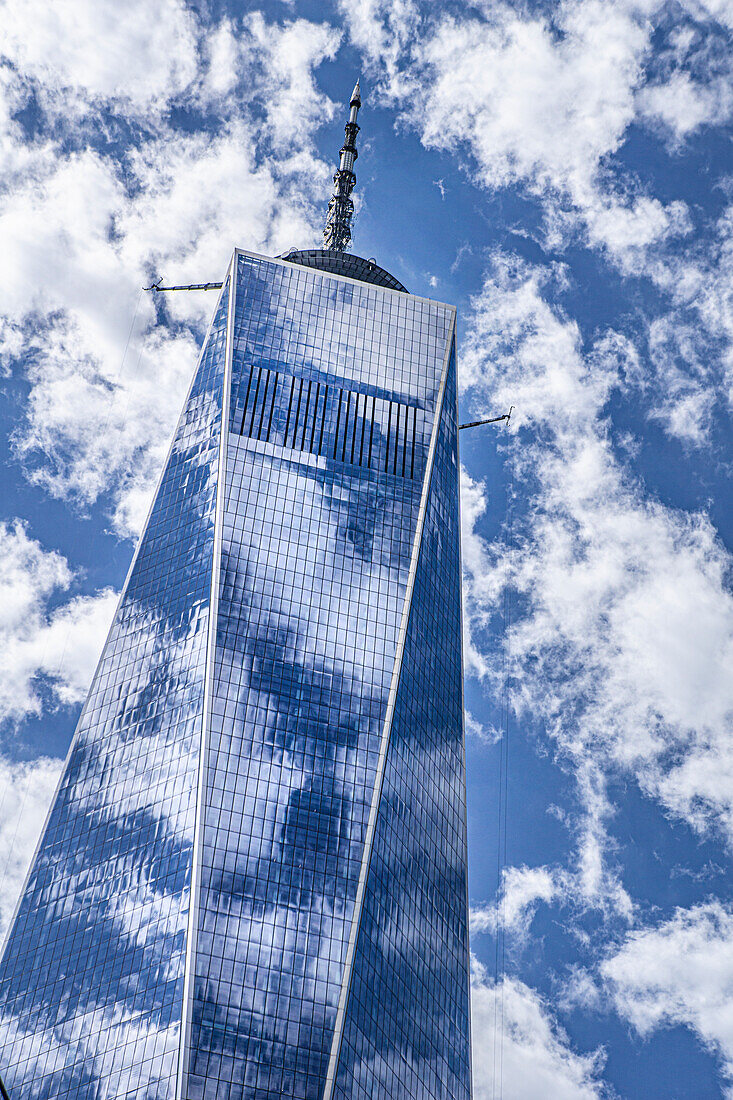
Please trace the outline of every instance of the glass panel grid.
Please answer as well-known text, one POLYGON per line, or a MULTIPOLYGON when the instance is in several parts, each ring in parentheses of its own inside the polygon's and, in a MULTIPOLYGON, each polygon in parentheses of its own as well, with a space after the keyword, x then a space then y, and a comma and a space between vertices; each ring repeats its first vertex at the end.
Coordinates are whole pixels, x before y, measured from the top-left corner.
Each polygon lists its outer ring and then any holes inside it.
POLYGON ((468 949, 466 887, 465 798, 461 677, 460 562, 455 366, 453 351, 441 417, 382 790, 337 1071, 333 1100, 467 1100, 470 1096, 468 949))
POLYGON ((11 1097, 150 1100, 174 1096, 180 1033, 197 771, 201 736, 228 293, 225 286, 128 583, 81 716, 71 755, 0 965, 0 1067, 11 1097))
MULTIPOLYGON (((264 1100, 284 1096, 317 1099, 323 1092, 402 617, 430 438, 453 312, 449 307, 305 268, 238 254, 227 469, 218 471, 227 317, 226 286, 128 584, 80 722, 77 738, 0 967, 0 1064, 13 1097, 175 1100, 205 679, 213 671, 201 817, 200 894, 193 958, 190 1050, 181 1093, 190 1100, 264 1100), (221 476, 222 533, 215 652, 206 654, 217 480, 221 476)), ((411 617, 339 1066, 340 1095, 463 1096, 467 1070, 467 979, 460 721, 460 656, 454 382, 453 359, 414 597, 421 607, 411 617), (447 945, 444 963, 424 956, 436 937, 447 945), (398 1004, 419 977, 412 1015, 398 1004), (410 861, 415 851, 435 863, 418 871, 410 861), (411 929, 412 955, 393 931, 411 929)))
POLYGON ((206 815, 188 1092, 190 1098, 263 1100, 284 1096, 315 1099, 322 1094, 331 1046, 420 502, 422 479, 453 311, 446 307, 272 263, 240 256, 234 318, 234 347, 214 692, 207 766, 206 815), (384 414, 375 416, 373 450, 386 456, 389 406, 420 408, 415 429, 420 478, 410 479, 385 460, 370 467, 350 461, 355 433, 360 443, 364 419, 376 401, 384 414), (319 450, 292 441, 318 386, 371 399, 321 406, 326 445, 319 450), (297 398, 291 402, 293 386, 279 385, 267 410, 270 438, 260 428, 266 372, 297 380, 297 398))

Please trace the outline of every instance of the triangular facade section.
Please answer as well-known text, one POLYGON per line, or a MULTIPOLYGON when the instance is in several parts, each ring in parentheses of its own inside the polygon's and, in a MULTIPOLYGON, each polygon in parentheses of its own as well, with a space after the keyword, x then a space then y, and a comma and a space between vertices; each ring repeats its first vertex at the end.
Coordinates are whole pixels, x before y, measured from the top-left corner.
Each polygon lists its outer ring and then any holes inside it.
POLYGON ((8 937, 0 969, 0 1067, 11 1097, 37 1100, 174 1097, 179 1060, 197 789, 203 721, 229 289, 227 281, 222 292, 146 524, 63 771, 62 778, 8 937))
POLYGON ((460 534, 459 527, 455 349, 452 350, 440 417, 399 678, 361 913, 332 1096, 336 1100, 371 1100, 375 1097, 419 1096, 431 1100, 470 1100, 470 1078, 465 774, 462 695, 460 534))

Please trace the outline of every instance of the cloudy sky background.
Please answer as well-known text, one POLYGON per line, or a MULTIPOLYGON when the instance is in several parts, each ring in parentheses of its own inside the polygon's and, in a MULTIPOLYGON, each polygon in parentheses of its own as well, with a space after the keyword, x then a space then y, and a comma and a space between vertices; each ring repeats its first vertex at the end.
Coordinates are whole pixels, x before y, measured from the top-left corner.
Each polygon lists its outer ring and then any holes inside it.
POLYGON ((317 246, 351 86, 360 72, 364 94, 354 251, 375 257, 413 291, 459 305, 461 396, 465 420, 515 409, 510 427, 462 434, 475 1074, 477 1100, 733 1097, 733 894, 728 866, 733 836, 733 630, 730 418, 733 404, 733 3, 729 0, 589 0, 461 5, 400 0, 243 4, 83 0, 4 0, 0 106, 0 312, 2 459, 0 611, 4 672, 0 682, 0 923, 6 927, 139 532, 213 302, 205 293, 153 297, 140 291, 157 274, 177 283, 221 278, 233 245, 273 255, 293 246, 317 246))

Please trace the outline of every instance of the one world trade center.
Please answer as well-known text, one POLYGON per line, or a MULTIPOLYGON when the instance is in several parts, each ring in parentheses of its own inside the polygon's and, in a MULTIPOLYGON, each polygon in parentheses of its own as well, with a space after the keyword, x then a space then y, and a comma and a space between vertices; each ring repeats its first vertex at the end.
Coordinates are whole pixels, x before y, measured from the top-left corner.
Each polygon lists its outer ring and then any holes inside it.
POLYGON ((0 1070, 11 1100, 404 1100, 467 1100, 471 1095, 455 330, 455 308, 412 295, 382 267, 349 253, 360 92, 356 84, 321 248, 271 258, 235 249, 137 550, 10 931, 0 966, 0 1070))

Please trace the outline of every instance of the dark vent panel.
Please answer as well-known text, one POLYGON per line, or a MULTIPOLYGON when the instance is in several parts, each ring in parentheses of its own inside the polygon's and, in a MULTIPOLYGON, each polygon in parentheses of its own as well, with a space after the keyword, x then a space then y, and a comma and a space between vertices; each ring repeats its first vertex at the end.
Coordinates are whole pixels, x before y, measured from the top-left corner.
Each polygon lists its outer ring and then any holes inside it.
POLYGON ((412 479, 421 476, 425 413, 417 407, 362 392, 350 390, 305 377, 284 374, 264 367, 250 366, 246 384, 243 377, 239 393, 244 395, 240 406, 232 411, 232 429, 240 435, 325 457, 348 465, 383 471, 393 475, 412 479))

